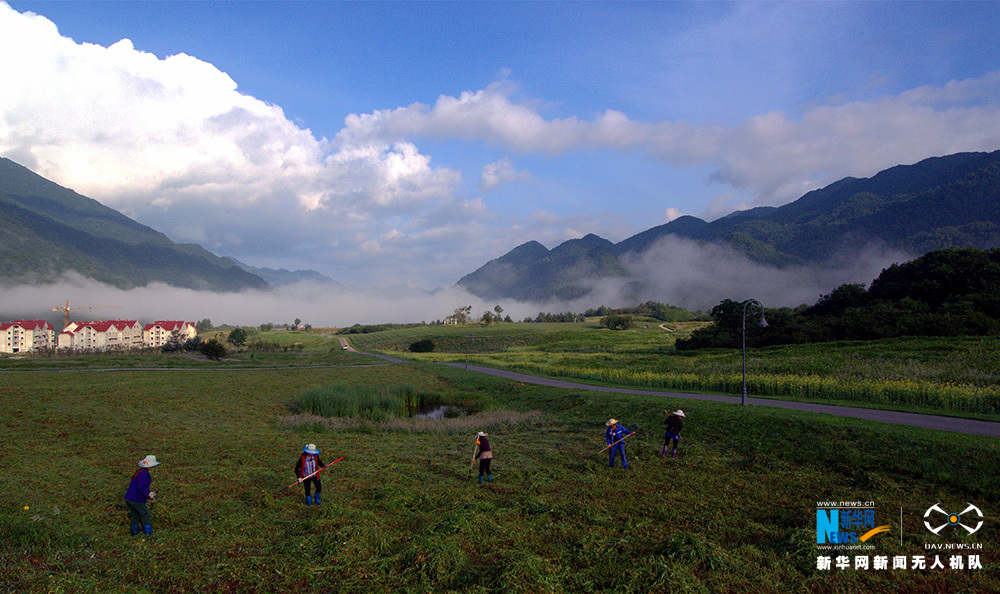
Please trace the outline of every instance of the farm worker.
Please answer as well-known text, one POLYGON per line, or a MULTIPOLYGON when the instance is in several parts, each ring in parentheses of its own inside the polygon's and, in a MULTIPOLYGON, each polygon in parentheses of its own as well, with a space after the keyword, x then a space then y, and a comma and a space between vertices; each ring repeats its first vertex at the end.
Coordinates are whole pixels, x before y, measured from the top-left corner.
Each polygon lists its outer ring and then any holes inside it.
POLYGON ((682 418, 686 417, 685 413, 679 409, 671 413, 667 410, 663 411, 669 415, 665 421, 666 428, 663 449, 661 453, 661 457, 665 457, 669 445, 672 440, 673 446, 671 456, 674 459, 677 455, 677 448, 680 438, 679 434, 683 425, 682 418))
POLYGON ((483 483, 484 473, 487 478, 488 483, 492 483, 491 463, 493 456, 488 438, 488 434, 480 431, 477 435, 476 443, 478 447, 477 453, 474 459, 479 460, 479 468, 478 481, 480 485, 483 483))
POLYGON ((138 468, 132 477, 125 496, 125 502, 129 510, 131 521, 131 534, 134 536, 139 534, 141 528, 146 535, 152 535, 151 514, 147 504, 155 500, 156 494, 150 490, 151 480, 149 469, 159 464, 154 455, 148 455, 138 462, 138 468))
POLYGON ((299 482, 304 484, 307 505, 311 506, 314 500, 311 494, 311 487, 315 485, 315 504, 321 505, 321 481, 319 475, 311 476, 325 466, 319 458, 320 452, 315 445, 310 443, 303 447, 303 453, 299 458, 294 467, 294 472, 299 482))
POLYGON ((625 428, 618 425, 618 421, 613 418, 606 422, 606 441, 610 448, 609 456, 610 456, 609 464, 612 469, 615 465, 615 459, 616 455, 620 455, 623 468, 628 471, 628 464, 622 440, 627 436, 633 433, 625 428))

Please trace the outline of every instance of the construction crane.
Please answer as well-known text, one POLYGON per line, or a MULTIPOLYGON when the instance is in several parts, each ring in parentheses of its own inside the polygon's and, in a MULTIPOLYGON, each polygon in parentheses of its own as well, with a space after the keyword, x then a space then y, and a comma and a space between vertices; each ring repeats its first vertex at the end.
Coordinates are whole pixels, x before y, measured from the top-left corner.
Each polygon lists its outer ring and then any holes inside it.
POLYGON ((120 308, 123 306, 79 306, 69 307, 69 300, 67 299, 65 306, 52 307, 53 311, 58 311, 62 310, 64 313, 64 330, 69 324, 69 310, 74 309, 88 309, 111 308, 120 308))

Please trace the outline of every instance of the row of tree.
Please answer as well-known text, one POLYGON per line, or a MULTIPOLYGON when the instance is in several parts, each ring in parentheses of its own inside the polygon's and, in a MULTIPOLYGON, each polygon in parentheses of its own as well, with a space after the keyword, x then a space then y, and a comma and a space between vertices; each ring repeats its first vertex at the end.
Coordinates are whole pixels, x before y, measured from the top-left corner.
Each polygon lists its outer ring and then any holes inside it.
MULTIPOLYGON (((930 252, 912 261, 887 268, 866 288, 861 284, 845 284, 822 296, 815 305, 796 308, 767 308, 764 313, 768 324, 766 328, 758 326, 760 311, 748 311, 746 323, 747 340, 758 346, 845 340, 866 340, 905 336, 1000 335, 1000 249, 952 248, 930 252)), ((677 340, 678 350, 706 348, 730 348, 739 346, 742 334, 744 303, 727 299, 712 309, 711 317, 716 323, 693 333, 690 339, 677 340)))

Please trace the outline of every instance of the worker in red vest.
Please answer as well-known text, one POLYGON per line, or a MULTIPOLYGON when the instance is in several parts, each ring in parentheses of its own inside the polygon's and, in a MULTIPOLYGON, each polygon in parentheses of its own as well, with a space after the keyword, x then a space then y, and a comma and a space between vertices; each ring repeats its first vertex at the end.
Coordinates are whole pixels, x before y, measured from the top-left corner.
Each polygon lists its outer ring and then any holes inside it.
POLYGON ((311 506, 315 500, 316 505, 321 505, 321 493, 322 487, 319 475, 315 473, 325 466, 319 457, 320 453, 315 444, 308 444, 304 446, 302 454, 297 461, 294 467, 294 471, 298 482, 303 483, 305 492, 307 505, 311 506), (315 499, 311 494, 311 488, 315 486, 315 499))

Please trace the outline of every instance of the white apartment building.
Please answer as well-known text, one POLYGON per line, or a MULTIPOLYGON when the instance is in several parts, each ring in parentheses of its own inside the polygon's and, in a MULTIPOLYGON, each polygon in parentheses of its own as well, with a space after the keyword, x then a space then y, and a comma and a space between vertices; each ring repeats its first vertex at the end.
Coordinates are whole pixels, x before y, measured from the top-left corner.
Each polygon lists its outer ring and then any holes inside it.
POLYGON ((54 329, 51 323, 41 320, 16 320, 18 321, 0 323, 0 352, 11 353, 29 352, 53 347, 54 341, 54 329))
POLYGON ((110 320, 104 321, 72 322, 58 335, 57 344, 59 349, 84 350, 127 349, 143 347, 143 333, 142 328, 136 320, 110 320))
POLYGON ((149 347, 161 347, 169 341, 172 336, 176 334, 180 342, 184 342, 191 338, 195 337, 197 333, 194 323, 181 321, 157 321, 151 324, 147 324, 143 327, 142 336, 144 346, 149 347))

